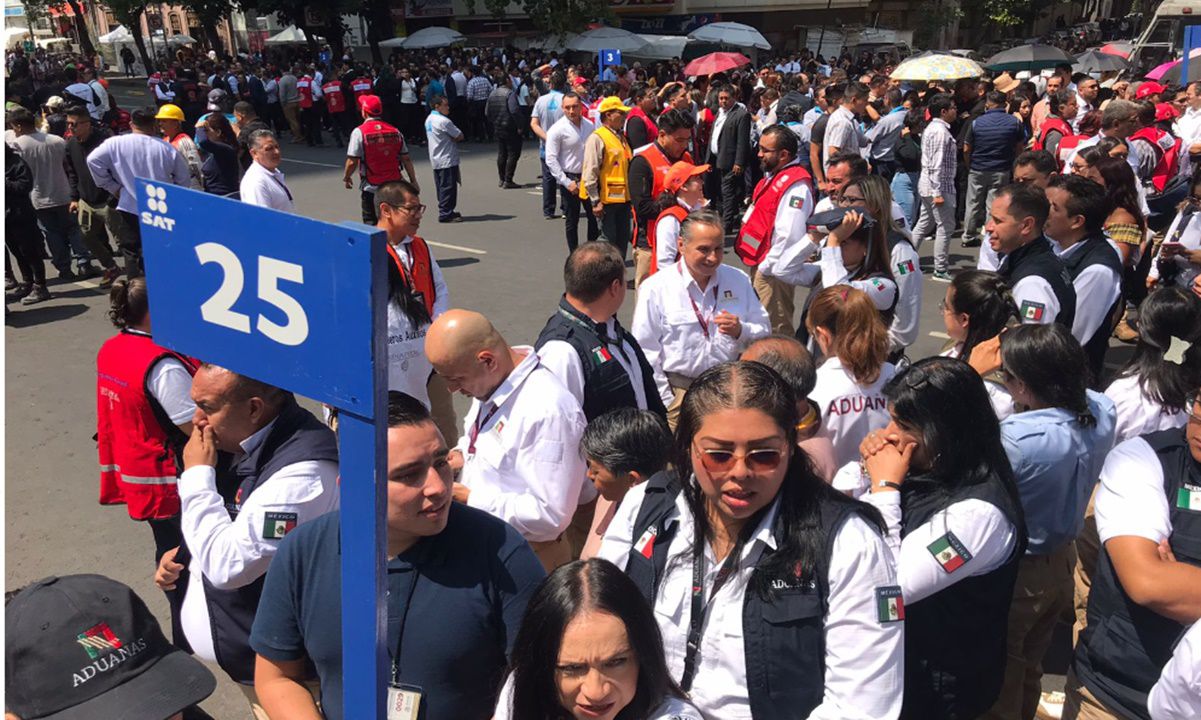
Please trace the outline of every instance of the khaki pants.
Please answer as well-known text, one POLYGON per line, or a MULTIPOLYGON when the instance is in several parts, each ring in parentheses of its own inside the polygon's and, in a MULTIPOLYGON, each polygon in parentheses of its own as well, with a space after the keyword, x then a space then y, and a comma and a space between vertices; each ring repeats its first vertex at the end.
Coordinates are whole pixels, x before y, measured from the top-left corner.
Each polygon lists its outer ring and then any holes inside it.
POLYGON ((992 720, 1027 720, 1035 716, 1041 693, 1042 661, 1050 644, 1056 622, 1072 605, 1072 570, 1074 562, 1074 547, 1070 544, 1046 556, 1026 555, 1020 561, 1008 620, 1007 643, 1007 660, 1001 693, 993 706, 983 717, 992 720))
POLYGON ((635 269, 634 276, 635 289, 637 290, 649 274, 652 257, 652 252, 648 249, 635 247, 634 252, 635 269))
POLYGON ((771 324, 772 332, 791 336, 795 330, 793 319, 795 312, 795 286, 778 279, 762 275, 757 268, 752 268, 752 284, 758 297, 768 314, 771 324))
POLYGON ((589 502, 578 506, 571 523, 563 534, 570 548, 572 560, 579 559, 587 542, 594 518, 599 497, 589 502))
POLYGON ((431 373, 427 386, 431 410, 431 414, 436 425, 441 432, 448 446, 453 448, 459 437, 459 426, 453 404, 453 397, 444 379, 435 373, 431 373))
MULTIPOLYGON (((250 705, 255 720, 271 720, 269 715, 265 711, 260 702, 255 689, 253 685, 245 685, 238 683, 238 687, 246 697, 250 705)), ((311 694, 318 709, 320 712, 321 706, 320 680, 315 679, 304 682, 304 684, 311 694)))
POLYGON ((530 546, 548 574, 552 572, 557 568, 572 561, 572 550, 570 544, 565 536, 560 536, 557 540, 542 542, 529 542, 530 546))
POLYGON ((1086 688, 1080 682, 1073 669, 1069 669, 1065 684, 1065 701, 1061 720, 1123 720, 1120 716, 1112 712, 1103 704, 1086 688))
POLYGON ((119 246, 125 231, 124 220, 115 209, 107 206, 93 206, 80 199, 78 203, 77 219, 85 246, 106 270, 116 266, 110 239, 119 246))
POLYGON ((1091 585, 1091 578, 1095 572, 1100 550, 1100 544, 1095 515, 1095 488, 1085 511, 1083 527, 1075 542, 1078 558, 1074 573, 1074 602, 1075 622, 1073 628, 1073 645, 1078 642, 1081 634, 1087 625, 1086 611, 1091 585))
POLYGON ((299 102, 291 102, 283 104, 282 110, 289 127, 293 143, 304 142, 299 116, 299 102))
POLYGON ((673 398, 667 408, 667 419, 670 431, 674 432, 678 424, 680 412, 684 395, 691 384, 692 380, 678 376, 673 373, 668 373, 668 380, 673 394, 673 398))

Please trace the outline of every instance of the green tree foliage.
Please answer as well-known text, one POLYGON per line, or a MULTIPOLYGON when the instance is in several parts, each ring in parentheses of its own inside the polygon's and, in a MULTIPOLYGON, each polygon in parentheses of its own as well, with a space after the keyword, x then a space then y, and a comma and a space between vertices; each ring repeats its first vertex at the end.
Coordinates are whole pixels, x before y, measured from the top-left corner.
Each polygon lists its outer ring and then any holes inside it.
MULTIPOLYGON (((609 19, 612 14, 607 0, 513 0, 482 0, 484 7, 496 17, 504 17, 512 4, 516 4, 529 18, 536 27, 548 33, 559 34, 570 32, 578 32, 589 23, 609 19)), ((475 12, 476 0, 467 0, 468 9, 471 14, 475 12)))

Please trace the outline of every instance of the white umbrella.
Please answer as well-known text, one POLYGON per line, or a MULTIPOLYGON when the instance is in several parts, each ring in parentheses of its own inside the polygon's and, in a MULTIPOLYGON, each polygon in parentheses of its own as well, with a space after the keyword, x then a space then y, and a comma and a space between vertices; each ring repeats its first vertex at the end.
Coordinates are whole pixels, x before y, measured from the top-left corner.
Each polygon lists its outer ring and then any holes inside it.
POLYGON ((112 44, 130 43, 135 42, 132 33, 123 25, 118 25, 115 29, 99 37, 99 41, 104 44, 112 44))
POLYGON ((627 52, 629 56, 654 60, 669 60, 682 57, 689 38, 682 36, 640 34, 639 36, 647 41, 647 45, 641 49, 627 52))
POLYGON ((167 44, 193 44, 197 41, 189 35, 180 33, 172 36, 167 39, 167 44))
POLYGON ((563 52, 567 49, 567 45, 578 35, 573 32, 568 32, 563 34, 550 34, 538 37, 530 38, 519 38, 514 41, 514 45, 519 49, 525 50, 532 49, 539 49, 547 51, 563 52))
POLYGON ((705 25, 689 33, 688 37, 697 41, 721 44, 744 48, 749 47, 767 50, 771 50, 771 45, 757 29, 741 23, 731 22, 718 22, 705 25))
MULTIPOLYGON (((304 33, 300 29, 294 25, 290 25, 279 33, 268 38, 263 43, 270 45, 301 44, 306 44, 307 40, 304 33)), ((315 40, 321 40, 321 37, 315 37, 315 40)))
POLYGON ((421 29, 403 39, 402 48, 407 49, 426 49, 441 48, 466 41, 466 37, 458 31, 447 27, 434 26, 421 29))
POLYGON ((630 52, 641 50, 648 44, 645 39, 629 31, 608 27, 603 27, 583 32, 571 40, 567 45, 567 50, 593 53, 608 49, 630 52))

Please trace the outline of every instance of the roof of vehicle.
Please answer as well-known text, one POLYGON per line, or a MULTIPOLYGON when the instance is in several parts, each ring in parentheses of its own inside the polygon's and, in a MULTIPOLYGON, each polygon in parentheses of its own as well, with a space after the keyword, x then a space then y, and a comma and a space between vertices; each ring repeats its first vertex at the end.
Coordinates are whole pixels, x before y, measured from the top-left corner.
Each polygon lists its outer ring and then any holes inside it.
POLYGON ((1157 9, 1155 14, 1161 16, 1194 15, 1201 16, 1196 0, 1163 0, 1157 9))

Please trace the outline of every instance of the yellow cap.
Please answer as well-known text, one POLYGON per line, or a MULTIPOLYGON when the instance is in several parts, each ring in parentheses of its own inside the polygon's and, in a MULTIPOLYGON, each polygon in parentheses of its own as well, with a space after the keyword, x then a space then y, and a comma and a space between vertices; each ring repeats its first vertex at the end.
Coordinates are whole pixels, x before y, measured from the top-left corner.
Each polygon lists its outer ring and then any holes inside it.
POLYGON ((615 110, 619 110, 627 113, 632 109, 624 105, 618 97, 614 96, 610 96, 603 99, 598 108, 598 113, 602 114, 615 110))
POLYGON ((166 119, 180 121, 184 121, 185 117, 182 110, 179 106, 172 104, 164 104, 159 110, 155 117, 158 119, 166 119))

